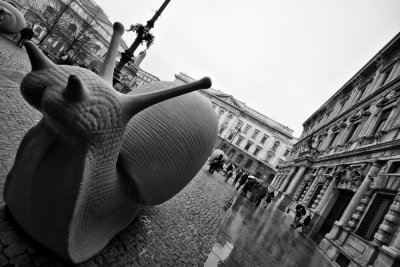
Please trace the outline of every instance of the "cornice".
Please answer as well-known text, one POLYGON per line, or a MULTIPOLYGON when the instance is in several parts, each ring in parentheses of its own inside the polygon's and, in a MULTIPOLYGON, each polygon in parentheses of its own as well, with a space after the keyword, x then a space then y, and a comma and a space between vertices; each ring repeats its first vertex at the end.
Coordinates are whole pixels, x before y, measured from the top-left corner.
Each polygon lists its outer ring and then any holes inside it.
POLYGON ((395 140, 378 144, 370 146, 365 147, 361 147, 356 149, 339 153, 318 158, 318 156, 313 162, 318 163, 334 159, 342 158, 360 155, 363 154, 369 154, 373 152, 377 152, 382 151, 398 148, 400 148, 400 139, 396 140, 395 140))
POLYGON ((373 99, 388 89, 393 86, 393 87, 400 86, 400 76, 398 77, 387 84, 384 85, 361 101, 357 103, 353 104, 354 105, 339 115, 335 117, 336 118, 323 125, 298 141, 296 144, 301 142, 307 139, 311 136, 315 134, 319 131, 325 128, 329 128, 331 124, 332 125, 336 123, 344 117, 349 115, 352 112, 358 108, 366 104, 373 99))
MULTIPOLYGON (((364 72, 368 72, 370 68, 377 64, 380 65, 382 62, 383 57, 386 57, 385 53, 390 52, 387 53, 390 53, 392 49, 398 48, 398 44, 400 43, 400 33, 398 33, 382 48, 355 74, 331 97, 321 106, 321 108, 328 104, 328 103, 340 94, 344 89, 348 87, 355 77, 362 75, 364 72)), ((314 113, 305 121, 303 125, 304 125, 313 117, 318 113, 319 109, 314 113)))

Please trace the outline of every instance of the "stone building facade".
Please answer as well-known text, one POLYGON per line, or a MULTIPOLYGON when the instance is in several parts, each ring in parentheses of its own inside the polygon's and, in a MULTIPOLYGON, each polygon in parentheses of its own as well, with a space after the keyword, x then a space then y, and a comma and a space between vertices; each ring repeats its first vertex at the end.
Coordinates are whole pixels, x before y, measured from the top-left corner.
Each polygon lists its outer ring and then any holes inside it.
MULTIPOLYGON (((78 62, 96 70, 100 65, 103 60, 108 48, 112 33, 113 24, 101 8, 92 0, 73 0, 71 5, 63 15, 69 18, 76 17, 89 20, 90 26, 87 31, 93 34, 95 46, 89 48, 82 46, 76 51, 69 51, 70 56, 73 56, 78 62)), ((37 43, 43 38, 46 32, 44 28, 39 25, 35 19, 30 2, 34 4, 47 12, 55 12, 62 9, 62 5, 70 1, 62 0, 53 0, 49 6, 50 1, 39 0, 35 1, 29 0, 9 0, 9 2, 15 5, 21 12, 29 25, 35 24, 34 30, 35 36, 32 40, 37 43)), ((66 50, 67 46, 63 41, 55 36, 49 35, 44 40, 42 47, 51 59, 56 60, 61 53, 66 50)), ((119 49, 119 54, 129 47, 125 43, 122 39, 119 49)), ((79 33, 81 25, 74 24, 79 33)), ((75 21, 71 19, 71 24, 75 21)))
POLYGON ((277 205, 293 217, 296 204, 301 203, 306 207, 307 213, 312 215, 312 222, 306 233, 318 243, 320 249, 334 262, 339 266, 400 266, 400 145, 400 33, 387 44, 364 66, 308 119, 303 124, 304 130, 299 141, 293 148, 288 160, 279 170, 271 185, 278 192, 277 205))
MULTIPOLYGON (((217 90, 211 88, 199 91, 210 100, 215 110, 219 122, 218 129, 218 136, 215 148, 223 150, 237 168, 243 169, 258 178, 271 182, 277 171, 277 167, 285 161, 297 139, 292 136, 293 130, 271 119, 249 107, 242 102, 229 95, 217 90)), ((182 72, 176 75, 176 82, 185 83, 195 80, 182 72)))

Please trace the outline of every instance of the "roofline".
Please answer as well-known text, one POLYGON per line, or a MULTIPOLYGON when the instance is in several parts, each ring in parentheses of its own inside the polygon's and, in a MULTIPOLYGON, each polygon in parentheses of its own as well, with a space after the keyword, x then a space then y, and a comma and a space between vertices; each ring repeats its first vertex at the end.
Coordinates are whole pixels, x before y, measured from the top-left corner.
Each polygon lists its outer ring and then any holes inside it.
MULTIPOLYGON (((271 125, 267 122, 262 119, 255 116, 249 113, 246 109, 249 109, 255 112, 259 113, 259 112, 247 106, 244 102, 240 102, 243 103, 244 107, 240 109, 244 114, 265 124, 274 130, 278 131, 278 132, 291 140, 296 139, 292 134, 285 132, 281 129, 280 129, 275 126, 271 125)), ((182 72, 178 74, 174 74, 175 78, 180 79, 186 82, 191 82, 195 80, 195 79, 182 72)), ((263 116, 286 128, 292 132, 294 132, 294 130, 293 130, 288 127, 283 125, 268 117, 264 115, 261 116, 263 116)), ((216 97, 216 96, 204 90, 200 90, 203 92, 214 97, 216 97)), ((235 98, 231 95, 227 95, 230 96, 233 98, 235 98)))
POLYGON ((336 97, 348 86, 354 81, 354 79, 367 69, 372 64, 389 48, 393 46, 396 42, 400 41, 400 32, 399 32, 381 49, 354 75, 332 96, 309 117, 305 120, 303 124, 303 128, 308 122, 312 120, 313 117, 326 107, 327 104, 336 97))

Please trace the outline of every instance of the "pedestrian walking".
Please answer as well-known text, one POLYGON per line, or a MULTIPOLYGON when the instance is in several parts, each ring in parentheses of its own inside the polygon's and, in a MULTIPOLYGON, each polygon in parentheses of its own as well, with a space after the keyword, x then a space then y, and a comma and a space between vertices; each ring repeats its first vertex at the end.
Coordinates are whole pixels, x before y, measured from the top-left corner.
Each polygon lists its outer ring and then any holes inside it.
POLYGON ((263 207, 266 208, 269 204, 274 198, 276 196, 274 195, 274 191, 270 191, 272 192, 269 192, 265 201, 266 205, 263 207))
POLYGON ((255 183, 255 180, 253 179, 247 179, 247 181, 243 187, 242 193, 241 194, 246 197, 247 197, 247 195, 248 191, 252 189, 255 183))
POLYGON ((236 173, 235 178, 233 182, 233 185, 237 184, 236 183, 242 175, 244 173, 242 172, 244 171, 240 170, 236 173))
POLYGON ((225 171, 224 172, 225 177, 230 171, 233 171, 233 165, 234 164, 230 163, 229 164, 225 171))
POLYGON ((220 172, 223 168, 225 162, 226 161, 222 160, 218 163, 216 170, 218 172, 220 172))
POLYGON ((231 178, 233 174, 233 171, 232 170, 228 172, 225 179, 225 182, 228 182, 229 178, 231 178))
POLYGON ((247 174, 249 173, 244 172, 244 173, 241 177, 238 183, 239 184, 237 188, 235 189, 239 191, 239 189, 242 185, 246 183, 249 175, 247 174))
POLYGON ((258 206, 259 206, 262 200, 268 193, 268 187, 267 185, 263 185, 260 189, 260 190, 256 198, 255 199, 255 205, 258 206))

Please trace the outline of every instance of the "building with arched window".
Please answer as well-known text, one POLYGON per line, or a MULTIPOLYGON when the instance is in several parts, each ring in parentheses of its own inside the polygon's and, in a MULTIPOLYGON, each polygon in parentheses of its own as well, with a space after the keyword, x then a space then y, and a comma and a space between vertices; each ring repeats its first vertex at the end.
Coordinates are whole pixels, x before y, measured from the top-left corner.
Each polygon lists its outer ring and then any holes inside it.
MULTIPOLYGON (((246 106, 246 104, 229 95, 217 90, 211 88, 199 91, 209 99, 216 113, 219 123, 218 136, 215 149, 222 149, 236 166, 243 169, 256 177, 266 180, 273 177, 278 170, 277 166, 286 160, 296 140, 292 135, 293 131, 289 128, 246 106)), ((182 73, 175 75, 176 82, 183 83, 194 81, 194 79, 182 73)))
POLYGON ((400 250, 400 70, 400 33, 387 44, 346 83, 303 123, 304 129, 299 141, 293 148, 287 160, 279 170, 271 185, 277 191, 279 207, 293 216, 295 208, 301 202, 306 208, 308 213, 312 215, 311 226, 306 234, 314 240, 325 254, 339 266, 399 266, 400 250))

